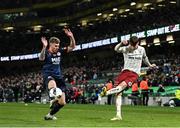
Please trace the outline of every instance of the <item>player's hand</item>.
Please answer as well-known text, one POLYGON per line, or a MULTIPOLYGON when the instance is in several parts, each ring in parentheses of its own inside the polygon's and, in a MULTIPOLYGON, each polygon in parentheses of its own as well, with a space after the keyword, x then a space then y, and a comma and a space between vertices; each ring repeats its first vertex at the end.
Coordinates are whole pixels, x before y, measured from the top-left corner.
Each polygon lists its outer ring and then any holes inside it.
POLYGON ((128 45, 128 41, 127 40, 123 40, 121 43, 124 45, 128 45))
POLYGON ((151 63, 150 68, 157 68, 156 64, 152 64, 151 63))
POLYGON ((41 42, 43 43, 43 47, 46 48, 48 44, 48 42, 46 38, 47 37, 41 37, 41 42))
POLYGON ((63 30, 68 37, 73 37, 73 34, 69 28, 64 28, 63 30))

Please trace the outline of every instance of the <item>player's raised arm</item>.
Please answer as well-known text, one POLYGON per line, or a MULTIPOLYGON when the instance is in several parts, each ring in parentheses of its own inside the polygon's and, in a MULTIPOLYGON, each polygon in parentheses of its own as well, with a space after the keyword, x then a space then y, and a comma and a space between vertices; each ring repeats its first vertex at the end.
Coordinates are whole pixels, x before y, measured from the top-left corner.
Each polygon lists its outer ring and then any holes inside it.
POLYGON ((66 28, 63 29, 65 33, 70 39, 70 44, 67 48, 67 51, 70 52, 76 47, 76 44, 74 36, 70 29, 66 28))
POLYGON ((123 53, 126 52, 127 48, 122 46, 126 46, 128 43, 129 42, 125 40, 121 42, 115 46, 114 50, 119 53, 123 53))
POLYGON ((44 59, 45 61, 45 51, 47 47, 48 43, 48 42, 45 37, 41 37, 41 41, 43 45, 43 47, 40 53, 39 60, 43 61, 44 59))

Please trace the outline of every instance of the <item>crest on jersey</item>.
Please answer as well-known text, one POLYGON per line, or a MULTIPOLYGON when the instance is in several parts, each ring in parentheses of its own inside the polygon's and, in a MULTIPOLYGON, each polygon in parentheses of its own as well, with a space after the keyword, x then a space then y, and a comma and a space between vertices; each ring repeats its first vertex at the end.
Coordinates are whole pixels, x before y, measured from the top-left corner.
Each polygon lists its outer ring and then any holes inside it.
POLYGON ((56 54, 59 56, 62 54, 59 52, 56 54))
POLYGON ((128 82, 128 86, 132 86, 132 82, 128 82))

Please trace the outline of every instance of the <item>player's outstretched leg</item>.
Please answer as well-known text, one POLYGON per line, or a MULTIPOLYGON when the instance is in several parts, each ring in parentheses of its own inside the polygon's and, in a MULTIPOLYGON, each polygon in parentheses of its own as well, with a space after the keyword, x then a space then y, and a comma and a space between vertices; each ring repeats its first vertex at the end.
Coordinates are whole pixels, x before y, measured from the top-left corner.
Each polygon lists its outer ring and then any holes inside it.
POLYGON ((117 86, 116 88, 113 88, 107 91, 106 94, 107 95, 115 94, 120 93, 123 91, 124 91, 125 87, 121 86, 117 86))
POLYGON ((109 95, 114 94, 120 93, 125 90, 126 86, 118 86, 109 90, 108 91, 106 86, 104 87, 103 87, 101 92, 100 95, 101 97, 109 95))

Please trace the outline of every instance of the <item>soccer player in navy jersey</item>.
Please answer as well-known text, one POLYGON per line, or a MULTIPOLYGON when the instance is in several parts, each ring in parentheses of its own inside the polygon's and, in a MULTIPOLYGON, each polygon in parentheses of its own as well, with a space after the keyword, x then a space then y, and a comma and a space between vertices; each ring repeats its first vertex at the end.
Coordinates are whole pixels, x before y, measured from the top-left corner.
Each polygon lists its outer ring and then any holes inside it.
POLYGON ((66 86, 64 81, 62 77, 61 64, 61 62, 62 54, 65 53, 71 52, 75 47, 76 45, 74 37, 72 32, 68 28, 64 28, 66 29, 63 29, 66 35, 69 37, 70 41, 70 45, 66 47, 62 48, 60 46, 60 39, 59 39, 56 37, 51 37, 49 40, 49 44, 45 37, 42 37, 41 40, 43 47, 39 57, 39 60, 44 61, 44 65, 42 70, 43 74, 43 81, 45 88, 49 90, 50 92, 50 89, 58 87, 59 88, 62 90, 62 96, 55 99, 51 101, 53 101, 50 107, 50 112, 43 118, 46 120, 54 120, 58 119, 53 115, 55 114, 66 104, 65 99, 65 94, 66 86))

